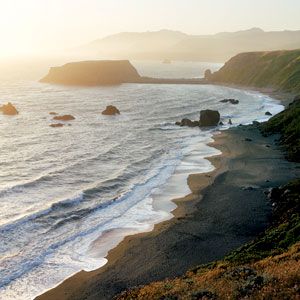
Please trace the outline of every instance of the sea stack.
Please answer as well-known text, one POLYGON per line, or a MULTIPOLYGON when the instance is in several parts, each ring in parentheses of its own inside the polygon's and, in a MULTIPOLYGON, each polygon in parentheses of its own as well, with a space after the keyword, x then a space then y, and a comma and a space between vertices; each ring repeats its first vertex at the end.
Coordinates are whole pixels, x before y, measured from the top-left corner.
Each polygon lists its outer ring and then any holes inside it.
POLYGON ((120 112, 118 108, 112 105, 108 105, 104 111, 102 111, 102 114, 105 115, 116 115, 120 114, 120 112))
POLYGON ((71 115, 63 115, 61 116, 56 116, 52 119, 54 120, 65 121, 70 121, 75 119, 75 117, 71 115))
POLYGON ((137 71, 128 60, 108 60, 104 61, 86 61, 69 63, 59 67, 52 67, 47 75, 39 81, 45 83, 47 83, 80 86, 91 86, 112 85, 126 83, 139 82, 141 78, 137 71))
POLYGON ((212 110, 201 110, 200 113, 200 119, 199 123, 200 127, 212 126, 216 126, 219 124, 220 120, 220 114, 218 111, 212 110))
POLYGON ((0 109, 4 115, 15 115, 19 114, 19 113, 15 106, 10 102, 8 102, 8 103, 1 106, 0 109))
POLYGON ((210 69, 207 69, 204 74, 204 79, 208 81, 209 81, 212 75, 212 73, 210 69))

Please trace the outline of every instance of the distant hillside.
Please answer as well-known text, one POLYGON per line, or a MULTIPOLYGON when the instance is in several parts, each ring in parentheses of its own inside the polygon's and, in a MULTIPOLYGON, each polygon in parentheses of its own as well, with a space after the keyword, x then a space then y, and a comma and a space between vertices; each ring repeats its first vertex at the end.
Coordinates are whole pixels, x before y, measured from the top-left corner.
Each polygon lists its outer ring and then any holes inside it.
POLYGON ((287 92, 293 92, 295 93, 300 92, 300 50, 295 50, 291 51, 254 52, 252 52, 239 54, 232 58, 218 71, 213 74, 210 78, 211 81, 221 83, 243 85, 243 86, 271 88, 287 92))
POLYGON ((126 32, 108 36, 102 39, 94 41, 86 47, 101 52, 111 51, 120 53, 124 51, 129 52, 147 52, 151 51, 154 52, 158 50, 167 50, 170 46, 179 42, 188 37, 188 35, 177 31, 162 30, 155 32, 144 32, 140 33, 130 32, 126 32))
POLYGON ((98 57, 105 57, 117 59, 149 59, 162 60, 166 59, 175 60, 190 60, 199 61, 222 62, 239 53, 253 51, 270 51, 283 49, 290 50, 300 48, 300 31, 282 31, 266 32, 258 28, 252 28, 252 29, 230 33, 226 32, 220 33, 213 35, 189 35, 178 31, 164 30, 152 32, 146 32, 136 33, 132 32, 115 34, 92 42, 77 49, 81 53, 89 54, 98 57))
POLYGON ((86 61, 69 63, 59 67, 55 67, 51 68, 49 72, 45 77, 40 80, 40 82, 47 83, 61 84, 68 85, 75 85, 90 86, 110 84, 118 84, 128 82, 133 82, 140 80, 140 76, 136 70, 129 61, 125 60, 118 61, 86 61))

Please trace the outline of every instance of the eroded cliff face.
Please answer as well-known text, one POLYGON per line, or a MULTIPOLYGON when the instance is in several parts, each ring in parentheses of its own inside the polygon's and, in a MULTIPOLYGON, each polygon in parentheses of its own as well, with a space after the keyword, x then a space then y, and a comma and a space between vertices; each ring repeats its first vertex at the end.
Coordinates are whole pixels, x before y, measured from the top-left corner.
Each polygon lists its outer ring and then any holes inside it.
POLYGON ((103 85, 117 84, 133 82, 137 82, 140 80, 140 76, 135 68, 131 64, 128 60, 114 60, 112 61, 86 61, 69 63, 59 67, 52 67, 47 75, 39 81, 47 84, 48 83, 70 85, 92 86, 103 85))
POLYGON ((210 81, 218 83, 234 84, 252 87, 267 88, 271 88, 282 91, 291 92, 300 92, 300 50, 293 50, 291 51, 252 52, 242 53, 237 55, 232 58, 218 71, 211 75, 210 81))

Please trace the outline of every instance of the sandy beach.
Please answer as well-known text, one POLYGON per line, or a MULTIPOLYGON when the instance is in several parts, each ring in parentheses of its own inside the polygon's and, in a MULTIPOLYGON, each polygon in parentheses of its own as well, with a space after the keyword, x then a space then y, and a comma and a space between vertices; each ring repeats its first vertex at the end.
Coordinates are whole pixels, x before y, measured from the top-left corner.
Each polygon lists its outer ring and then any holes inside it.
POLYGON ((152 232, 127 237, 114 249, 109 252, 107 265, 99 269, 91 272, 80 272, 65 281, 57 287, 36 298, 38 299, 112 299, 113 296, 130 287, 141 285, 168 277, 171 278, 182 274, 187 270, 192 267, 219 259, 232 250, 251 240, 266 228, 271 208, 264 194, 266 189, 282 184, 295 177, 298 171, 294 164, 285 160, 283 154, 276 145, 276 137, 262 137, 259 131, 254 125, 234 128, 215 136, 213 146, 222 151, 222 155, 209 158, 216 168, 212 173, 189 175, 188 182, 193 193, 185 198, 175 200, 178 206, 174 213, 174 219, 157 225, 152 232))

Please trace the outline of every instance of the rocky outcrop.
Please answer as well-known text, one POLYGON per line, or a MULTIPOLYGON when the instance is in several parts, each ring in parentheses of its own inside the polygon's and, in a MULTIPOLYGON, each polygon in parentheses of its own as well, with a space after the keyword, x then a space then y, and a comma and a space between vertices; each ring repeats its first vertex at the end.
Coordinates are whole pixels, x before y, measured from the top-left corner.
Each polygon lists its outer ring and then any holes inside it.
POLYGON ((210 110, 201 110, 200 113, 200 120, 198 121, 194 121, 187 118, 182 119, 182 120, 175 123, 175 125, 181 126, 196 127, 203 127, 216 126, 220 124, 223 124, 222 122, 220 123, 220 114, 218 111, 210 110))
POLYGON ((218 111, 212 110, 201 110, 200 113, 200 117, 199 126, 203 127, 212 126, 216 126, 219 124, 220 120, 220 114, 218 111))
POLYGON ((54 120, 65 121, 70 121, 75 119, 75 117, 71 115, 63 115, 61 116, 56 116, 52 119, 54 120))
POLYGON ((230 103, 234 105, 235 105, 239 104, 239 100, 233 99, 224 99, 219 102, 224 103, 230 103))
POLYGON ((1 110, 4 115, 15 115, 19 114, 19 113, 15 106, 10 102, 8 102, 8 103, 1 106, 0 107, 0 112, 1 110))
POLYGON ((175 123, 175 125, 182 126, 180 127, 186 126, 191 127, 195 127, 199 126, 199 121, 193 121, 189 119, 185 118, 180 121, 175 123))
POLYGON ((268 116, 273 116, 271 115, 273 114, 268 111, 264 114, 268 116))
POLYGON ((118 108, 112 105, 108 105, 110 106, 107 106, 105 110, 103 111, 102 112, 103 115, 116 115, 120 114, 120 112, 118 108))
POLYGON ((138 82, 141 78, 137 71, 128 60, 115 60, 109 61, 90 61, 74 62, 66 64, 60 67, 53 67, 45 77, 40 80, 40 82, 47 83, 70 85, 87 86, 108 85, 125 83, 138 82))

